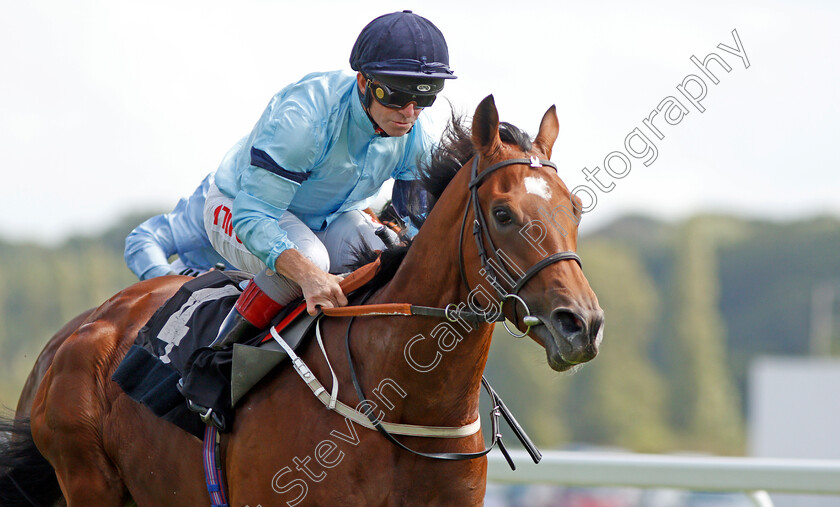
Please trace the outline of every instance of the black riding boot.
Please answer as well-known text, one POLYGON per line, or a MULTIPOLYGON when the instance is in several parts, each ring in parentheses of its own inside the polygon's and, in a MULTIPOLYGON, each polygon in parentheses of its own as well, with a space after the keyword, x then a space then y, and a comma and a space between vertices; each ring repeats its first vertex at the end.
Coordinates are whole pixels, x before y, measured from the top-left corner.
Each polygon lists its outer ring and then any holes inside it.
POLYGON ((272 299, 259 288, 256 283, 252 280, 237 300, 234 306, 221 325, 216 338, 210 345, 211 348, 220 349, 242 341, 248 338, 258 331, 266 328, 277 314, 282 310, 283 306, 272 299))
POLYGON ((259 329, 251 324, 234 306, 221 324, 216 339, 210 344, 210 348, 221 349, 233 344, 241 342, 245 338, 252 335, 259 329))

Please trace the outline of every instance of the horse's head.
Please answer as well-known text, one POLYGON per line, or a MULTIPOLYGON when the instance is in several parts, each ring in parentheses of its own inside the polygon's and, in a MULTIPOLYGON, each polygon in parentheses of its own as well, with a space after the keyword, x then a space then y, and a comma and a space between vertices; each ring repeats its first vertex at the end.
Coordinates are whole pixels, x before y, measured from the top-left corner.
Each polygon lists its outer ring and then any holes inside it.
MULTIPOLYGON (((499 122, 498 113, 491 94, 480 103, 473 117, 472 139, 477 155, 468 165, 472 166, 470 215, 477 216, 475 231, 480 242, 464 237, 461 246, 474 250, 476 255, 464 255, 465 276, 472 278, 479 276, 484 285, 494 285, 505 303, 501 307, 507 318, 545 348, 549 365, 555 370, 563 371, 594 358, 602 339, 604 315, 575 255, 581 203, 568 189, 548 160, 558 133, 559 125, 554 105, 544 114, 537 137, 532 142, 517 128, 499 122), (481 249, 487 252, 482 260, 481 249)), ((465 236, 475 228, 467 226, 465 236)))

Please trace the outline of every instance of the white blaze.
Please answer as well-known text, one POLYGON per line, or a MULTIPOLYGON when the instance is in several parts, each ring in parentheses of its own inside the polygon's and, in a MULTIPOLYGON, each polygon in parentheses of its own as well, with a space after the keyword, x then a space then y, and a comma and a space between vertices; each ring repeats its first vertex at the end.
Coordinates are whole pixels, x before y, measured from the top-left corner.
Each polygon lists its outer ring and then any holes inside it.
POLYGON ((525 186, 527 193, 533 194, 539 196, 548 201, 551 199, 551 193, 545 180, 541 177, 529 176, 524 179, 525 186))

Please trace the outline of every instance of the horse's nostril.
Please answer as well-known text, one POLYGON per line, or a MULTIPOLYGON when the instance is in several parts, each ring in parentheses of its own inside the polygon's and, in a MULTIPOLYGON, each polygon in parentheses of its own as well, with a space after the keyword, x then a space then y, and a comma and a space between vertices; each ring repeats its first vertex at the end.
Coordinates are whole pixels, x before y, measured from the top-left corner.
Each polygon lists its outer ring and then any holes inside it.
POLYGON ((571 336, 581 332, 584 328, 584 323, 577 315, 567 310, 558 309, 554 311, 552 316, 558 327, 564 336, 571 336))

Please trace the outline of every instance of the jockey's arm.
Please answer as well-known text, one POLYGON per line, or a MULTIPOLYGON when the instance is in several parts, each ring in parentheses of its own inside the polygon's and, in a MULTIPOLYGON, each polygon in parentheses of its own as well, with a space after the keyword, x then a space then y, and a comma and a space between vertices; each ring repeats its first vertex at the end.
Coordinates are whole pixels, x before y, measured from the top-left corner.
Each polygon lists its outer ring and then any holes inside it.
POLYGON ((348 305, 348 301, 339 285, 341 277, 324 272, 296 249, 290 249, 282 251, 275 263, 275 271, 295 282, 300 286, 306 301, 308 314, 314 315, 317 311, 317 307, 330 308, 348 305))
POLYGON ((287 233, 279 224, 277 218, 285 213, 299 186, 286 178, 269 172, 261 168, 253 168, 246 171, 246 177, 241 178, 242 186, 233 203, 233 229, 239 239, 249 251, 264 262, 266 266, 272 266, 275 272, 287 278, 299 286, 307 303, 307 311, 311 314, 316 314, 318 306, 328 308, 346 305, 347 301, 339 285, 340 277, 325 272, 301 253, 289 238, 287 233))
POLYGON ((225 263, 224 259, 213 251, 204 228, 203 210, 207 193, 213 179, 213 173, 207 175, 193 193, 188 197, 180 199, 174 209, 169 213, 152 217, 135 228, 126 238, 124 257, 129 268, 142 280, 170 274, 184 274, 194 276, 211 268, 218 263, 225 263), (180 257, 170 264, 167 259, 176 254, 180 257))
POLYGON ((392 194, 392 205, 402 221, 406 224, 405 234, 409 237, 413 238, 418 231, 415 226, 413 218, 417 218, 424 219, 427 212, 428 212, 427 195, 425 190, 418 186, 416 180, 403 180, 397 179, 394 184, 392 194))
POLYGON ((395 181, 394 182, 391 201, 395 211, 406 225, 405 234, 409 237, 414 237, 418 231, 412 218, 424 219, 428 209, 428 199, 427 194, 418 180, 421 172, 419 166, 429 162, 434 142, 420 123, 415 126, 415 131, 412 137, 412 145, 408 155, 401 165, 391 174, 395 181))
POLYGON ((125 243, 124 257, 128 267, 142 280, 172 274, 172 270, 168 261, 168 257, 176 253, 175 243, 170 225, 165 215, 157 215, 142 223, 127 236, 125 243))

